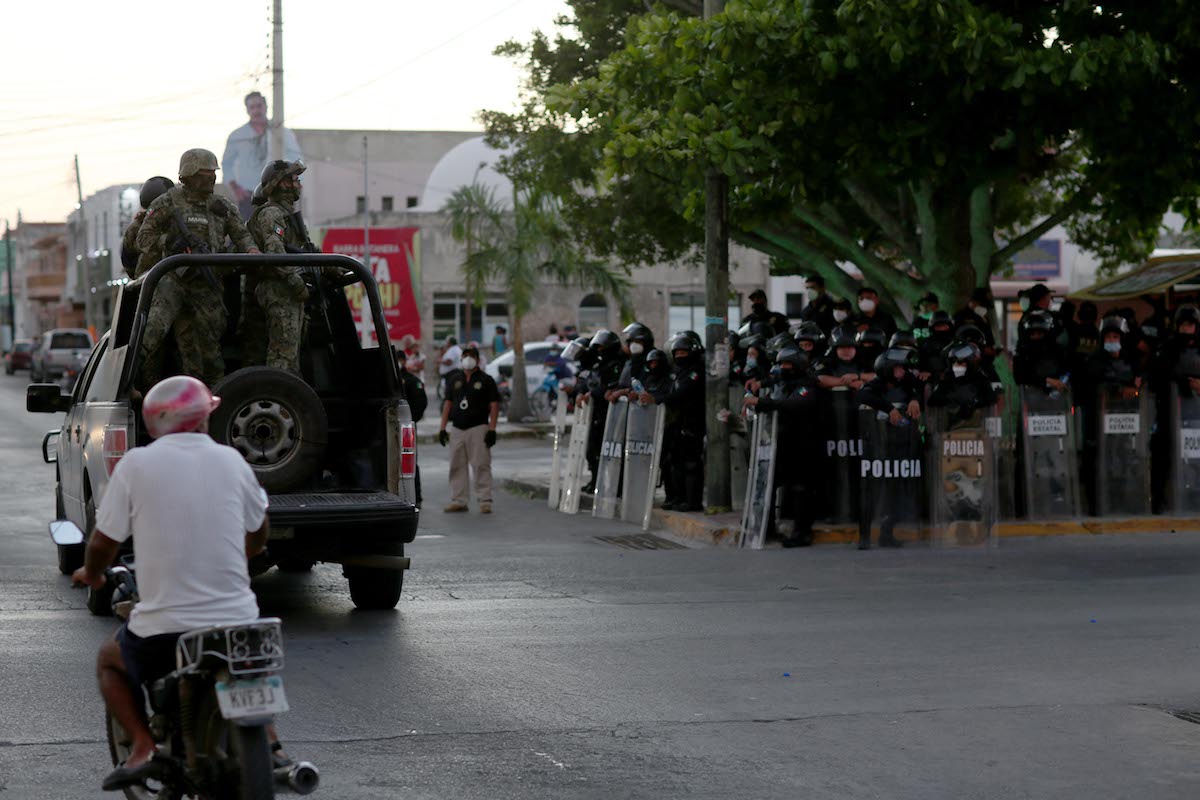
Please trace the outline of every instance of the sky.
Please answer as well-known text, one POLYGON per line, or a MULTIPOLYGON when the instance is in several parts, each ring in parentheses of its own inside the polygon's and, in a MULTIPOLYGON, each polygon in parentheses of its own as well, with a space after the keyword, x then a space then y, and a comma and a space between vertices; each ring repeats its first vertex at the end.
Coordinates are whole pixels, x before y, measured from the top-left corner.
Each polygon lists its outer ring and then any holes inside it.
MULTIPOLYGON (((0 220, 53 221, 63 221, 76 203, 73 157, 78 153, 83 195, 117 183, 139 183, 153 174, 176 176, 179 154, 192 147, 206 147, 220 156, 229 132, 246 121, 242 97, 255 88, 271 98, 271 0, 206 0, 202 4, 159 0, 67 0, 57 3, 15 3, 6 8, 4 44, 0 58, 0 220)), ((480 130, 476 115, 483 108, 508 110, 516 105, 522 72, 513 62, 491 55, 495 46, 509 39, 528 40, 534 30, 552 31, 554 18, 568 11, 564 0, 442 0, 428 4, 409 0, 283 0, 285 91, 285 125, 296 128, 432 130, 480 130)))

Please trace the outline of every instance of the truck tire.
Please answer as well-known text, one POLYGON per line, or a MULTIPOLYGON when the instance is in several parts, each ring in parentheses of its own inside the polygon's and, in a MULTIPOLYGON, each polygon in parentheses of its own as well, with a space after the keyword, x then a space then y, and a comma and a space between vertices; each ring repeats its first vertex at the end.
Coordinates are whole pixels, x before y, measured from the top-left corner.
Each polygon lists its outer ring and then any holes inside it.
POLYGON ((395 608, 401 596, 404 574, 404 570, 398 570, 358 567, 346 567, 344 571, 348 581, 352 601, 356 608, 363 610, 386 610, 395 608))
POLYGON ((210 433, 217 442, 231 446, 241 452, 255 472, 262 486, 269 492, 285 492, 306 484, 317 469, 326 447, 328 423, 322 403, 314 391, 297 376, 276 368, 257 366, 236 370, 213 387, 213 394, 221 398, 221 404, 210 418, 210 433))

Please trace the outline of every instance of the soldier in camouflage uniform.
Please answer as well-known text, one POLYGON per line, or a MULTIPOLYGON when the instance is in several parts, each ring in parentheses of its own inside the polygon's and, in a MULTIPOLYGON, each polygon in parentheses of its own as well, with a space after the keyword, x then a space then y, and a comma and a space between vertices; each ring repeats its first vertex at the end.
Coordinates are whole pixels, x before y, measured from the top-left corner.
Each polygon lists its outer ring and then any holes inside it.
MULTIPOLYGON (((307 288, 297 268, 277 267, 244 277, 241 324, 239 330, 245 364, 262 364, 299 374, 299 353, 307 288)), ((304 163, 278 160, 266 164, 252 202, 262 199, 249 218, 247 226, 255 242, 264 253, 278 254, 303 252, 312 248, 294 216, 301 189, 299 175, 305 171, 304 163)))
MULTIPOLYGON (((211 387, 225 375, 220 344, 227 323, 218 270, 209 270, 207 279, 205 270, 190 268, 176 271, 163 278, 156 287, 141 345, 143 364, 141 385, 149 387, 162 376, 151 374, 162 362, 161 350, 168 331, 173 330, 181 358, 184 373, 199 378, 211 387)), ((182 154, 179 171, 180 183, 153 201, 137 235, 136 244, 143 255, 162 243, 162 256, 201 251, 221 252, 227 235, 239 252, 259 253, 232 202, 213 193, 218 165, 216 156, 207 149, 191 149, 182 154)))
POLYGON ((141 209, 135 216, 123 235, 121 253, 121 262, 130 280, 138 277, 161 260, 161 247, 156 248, 155 252, 143 254, 138 249, 136 243, 137 234, 146 215, 146 211, 154 200, 175 185, 169 178, 156 176, 147 180, 140 189, 139 198, 141 209))

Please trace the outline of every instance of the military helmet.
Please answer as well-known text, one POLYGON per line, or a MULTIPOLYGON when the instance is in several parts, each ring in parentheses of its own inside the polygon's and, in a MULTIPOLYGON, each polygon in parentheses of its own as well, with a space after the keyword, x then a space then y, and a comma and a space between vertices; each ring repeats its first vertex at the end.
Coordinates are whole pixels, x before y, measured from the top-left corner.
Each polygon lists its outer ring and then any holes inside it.
POLYGON ((848 329, 838 327, 833 332, 830 341, 830 349, 835 350, 842 347, 848 347, 857 348, 857 343, 855 333, 848 329))
POLYGON ((1129 334, 1129 327, 1125 319, 1119 316, 1108 316, 1103 319, 1100 326, 1100 334, 1102 338, 1107 332, 1117 332, 1123 336, 1129 334))
POLYGON ((267 199, 266 195, 263 191, 262 183, 259 183, 253 190, 251 198, 251 204, 254 206, 260 206, 266 203, 267 199))
POLYGON ((856 341, 860 347, 865 344, 874 344, 882 347, 886 344, 884 332, 879 328, 872 326, 858 332, 856 336, 856 341))
POLYGON ((810 368, 810 361, 807 353, 794 345, 790 345, 781 349, 775 356, 775 365, 791 364, 797 373, 802 373, 807 372, 810 368))
POLYGON ((910 331, 897 331, 892 337, 887 346, 893 349, 917 349, 916 336, 910 331))
POLYGON ((301 160, 294 161, 274 160, 265 165, 260 175, 260 185, 262 186, 264 195, 269 196, 276 188, 279 182, 285 178, 301 175, 307 168, 301 160))
POLYGON ((185 151, 181 157, 179 167, 179 175, 181 179, 193 176, 202 170, 211 170, 216 171, 219 167, 217 158, 213 152, 202 148, 194 148, 185 151))
POLYGON ((1020 323, 1021 332, 1043 331, 1041 332, 1049 333, 1053 331, 1055 327, 1055 320, 1049 311, 1042 309, 1035 309, 1027 313, 1020 323))
POLYGON ((648 346, 652 347, 655 342, 651 330, 646 326, 636 321, 626 326, 622 331, 622 335, 626 342, 636 341, 648 346))
POLYGON ((894 367, 916 368, 918 364, 917 354, 911 350, 896 348, 889 348, 876 357, 874 364, 874 372, 890 377, 890 369, 894 367))
POLYGON ((827 338, 824 332, 816 322, 812 321, 805 321, 800 324, 795 333, 795 337, 796 342, 805 341, 811 341, 814 345, 814 349, 824 347, 827 341, 827 338))
POLYGON ((979 362, 982 354, 980 349, 977 344, 971 341, 962 339, 957 339, 944 349, 942 354, 945 361, 950 362, 966 361, 971 364, 975 364, 979 362))
POLYGON ((605 329, 599 329, 591 338, 589 349, 606 352, 619 347, 620 341, 616 334, 609 330, 605 329))
POLYGON ((151 203, 160 196, 175 185, 170 179, 162 176, 155 176, 145 181, 140 190, 139 197, 139 201, 141 208, 148 209, 151 203))
POLYGON ((959 340, 964 340, 972 342, 981 347, 986 343, 986 339, 985 335, 981 329, 972 323, 967 323, 960 326, 955 333, 955 338, 959 340))

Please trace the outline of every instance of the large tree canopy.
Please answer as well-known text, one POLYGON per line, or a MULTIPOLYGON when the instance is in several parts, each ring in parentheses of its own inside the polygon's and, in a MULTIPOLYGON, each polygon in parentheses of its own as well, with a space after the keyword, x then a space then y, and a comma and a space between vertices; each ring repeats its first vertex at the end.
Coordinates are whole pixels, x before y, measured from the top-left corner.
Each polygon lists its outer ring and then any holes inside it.
POLYGON ((661 6, 611 0, 600 3, 574 3, 573 35, 501 48, 530 62, 530 91, 523 114, 487 116, 488 128, 503 141, 519 143, 520 157, 547 164, 579 235, 601 252, 646 260, 678 253, 696 240, 704 171, 714 165, 729 177, 731 226, 736 238, 776 256, 781 270, 820 272, 840 294, 850 294, 854 284, 837 265, 848 261, 897 302, 933 289, 951 304, 1007 267, 1015 253, 1061 222, 1075 241, 1112 263, 1138 258, 1152 246, 1162 215, 1173 204, 1194 217, 1198 102, 1191 80, 1197 60, 1197 24, 1186 0, 1032 3, 1015 0, 730 0, 724 13, 707 20, 661 6))

